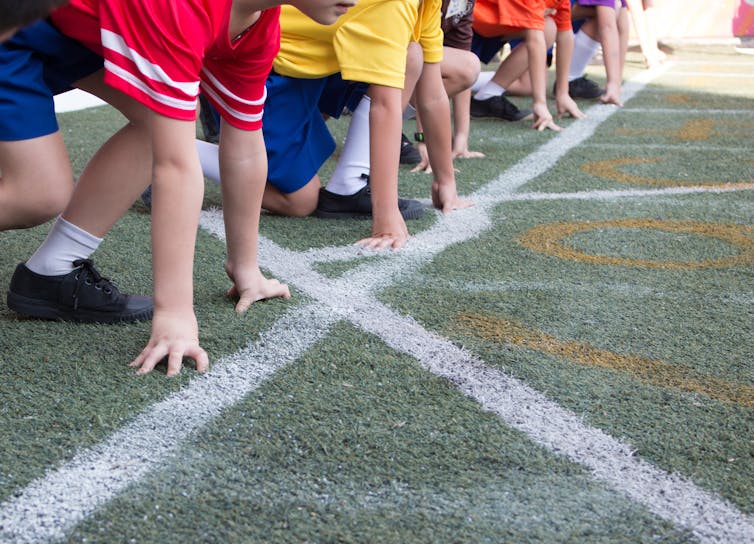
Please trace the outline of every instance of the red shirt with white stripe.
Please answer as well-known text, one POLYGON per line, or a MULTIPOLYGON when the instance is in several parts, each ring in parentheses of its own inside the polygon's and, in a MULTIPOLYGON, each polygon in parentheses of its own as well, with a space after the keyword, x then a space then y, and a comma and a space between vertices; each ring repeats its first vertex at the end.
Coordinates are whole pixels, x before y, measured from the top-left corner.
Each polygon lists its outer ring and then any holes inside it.
POLYGON ((229 22, 232 0, 73 0, 52 13, 53 23, 64 33, 105 57, 105 82, 159 113, 173 119, 192 120, 196 118, 197 99, 199 87, 229 124, 244 130, 258 130, 261 126, 263 107, 266 96, 265 83, 280 44, 279 7, 263 10, 258 20, 245 32, 233 39, 229 36, 229 22))

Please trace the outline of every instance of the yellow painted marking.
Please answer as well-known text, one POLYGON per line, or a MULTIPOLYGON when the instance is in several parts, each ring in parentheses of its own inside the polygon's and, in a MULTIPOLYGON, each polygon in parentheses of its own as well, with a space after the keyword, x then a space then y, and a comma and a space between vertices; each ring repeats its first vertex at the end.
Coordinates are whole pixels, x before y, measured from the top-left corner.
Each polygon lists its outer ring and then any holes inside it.
POLYGON ((476 336, 488 341, 499 342, 556 356, 581 364, 609 369, 625 373, 640 381, 656 386, 699 394, 715 400, 733 403, 747 407, 754 407, 754 387, 736 383, 712 377, 701 378, 694 375, 693 369, 646 357, 635 355, 623 355, 595 347, 588 343, 562 340, 538 330, 528 328, 520 323, 491 316, 469 313, 462 313, 457 316, 457 320, 465 332, 470 331, 476 336))
POLYGON ((666 101, 672 104, 679 105, 702 104, 702 102, 698 100, 692 100, 689 95, 680 93, 668 93, 665 98, 666 101))
POLYGON ((682 127, 676 130, 670 129, 641 129, 619 128, 615 132, 620 135, 655 134, 666 136, 674 141, 705 141, 717 136, 734 136, 739 135, 743 137, 749 136, 754 128, 754 123, 745 121, 722 121, 706 118, 699 118, 690 120, 685 122, 682 127), (720 126, 724 131, 715 128, 720 126))
POLYGON ((629 129, 623 128, 616 130, 616 133, 623 135, 646 134, 658 134, 666 136, 675 141, 704 141, 710 138, 715 134, 714 129, 716 122, 710 119, 695 119, 686 122, 680 129, 675 130, 629 129))
POLYGON ((588 174, 618 182, 657 186, 672 186, 685 185, 719 187, 727 188, 734 184, 738 187, 754 188, 754 180, 744 180, 737 182, 703 181, 676 180, 634 175, 623 172, 619 168, 625 165, 655 163, 660 162, 665 159, 657 158, 617 158, 605 160, 589 162, 582 165, 581 170, 588 174))
POLYGON ((563 222, 540 225, 534 227, 519 237, 518 241, 525 247, 533 251, 558 257, 592 264, 669 269, 700 269, 728 267, 754 263, 754 227, 735 224, 701 223, 689 221, 659 220, 648 218, 574 222, 563 222), (570 247, 561 241, 576 233, 600 229, 652 229, 671 232, 680 232, 719 239, 736 247, 740 250, 738 254, 721 258, 696 261, 656 261, 588 254, 570 247))

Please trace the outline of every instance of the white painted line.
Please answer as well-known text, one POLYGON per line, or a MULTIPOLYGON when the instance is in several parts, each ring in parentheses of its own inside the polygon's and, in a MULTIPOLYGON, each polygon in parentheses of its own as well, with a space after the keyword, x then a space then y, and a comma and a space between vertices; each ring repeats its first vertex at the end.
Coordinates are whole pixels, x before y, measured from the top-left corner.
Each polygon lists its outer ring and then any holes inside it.
POLYGON ((69 531, 78 523, 110 501, 127 487, 163 465, 168 457, 174 454, 189 434, 201 428, 227 408, 239 402, 280 368, 297 359, 316 342, 326 336, 335 318, 318 304, 297 308, 282 318, 256 342, 252 342, 244 349, 215 363, 211 372, 197 378, 186 388, 155 404, 103 443, 84 451, 43 478, 35 481, 0 507, 0 542, 28 544, 64 539, 69 531))
MULTIPOLYGON (((297 259, 297 254, 264 239, 260 252, 261 262, 270 263, 273 274, 296 287, 365 331, 376 335, 395 350, 416 358, 425 369, 450 381, 467 395, 539 444, 588 468, 594 477, 646 507, 657 516, 690 530, 704 543, 746 543, 754 534, 754 522, 725 501, 700 489, 693 483, 677 475, 667 473, 636 457, 631 446, 585 424, 580 416, 562 408, 522 382, 486 365, 450 342, 425 329, 411 318, 399 314, 380 303, 372 293, 386 281, 385 274, 394 280, 408 268, 413 270, 428 258, 421 249, 403 253, 379 265, 367 264, 349 273, 347 278, 330 281, 309 269, 308 264, 297 259)), ((450 214, 439 223, 449 223, 450 231, 474 232, 466 224, 474 215, 450 214)), ((222 215, 216 213, 202 217, 202 227, 219 234, 223 228, 222 215)))
MULTIPOLYGON (((320 302, 294 311, 248 349, 214 364, 211 372, 193 381, 186 389, 155 405, 100 446, 91 448, 21 491, 19 495, 0 505, 0 536, 14 542, 34 542, 61 538, 75 525, 152 470, 179 447, 179 442, 250 392, 280 367, 296 359, 317 340, 325 336, 332 322, 343 318, 378 336, 394 349, 413 356, 428 370, 453 382, 466 394, 538 443, 589 468, 595 477, 678 526, 689 528, 704 542, 744 542, 754 534, 754 523, 734 508, 683 479, 664 472, 634 457, 630 447, 583 423, 580 417, 567 411, 524 384, 478 361, 446 340, 427 331, 410 318, 399 315, 377 301, 371 293, 413 271, 448 246, 471 239, 490 227, 489 210, 513 191, 554 165, 565 153, 588 138, 616 109, 605 106, 590 107, 587 119, 581 119, 474 195, 480 202, 476 208, 462 210, 441 218, 431 229, 413 238, 406 249, 358 266, 342 278, 332 281, 310 270, 317 252, 297 253, 280 248, 268 240, 260 240, 260 261, 273 273, 320 302), (288 331, 297 330, 294 339, 288 331)), ((218 211, 203 214, 202 226, 224 239, 222 219, 218 211)), ((646 71, 624 86, 624 100, 628 100, 654 72, 646 71)), ((331 251, 341 258, 349 252, 356 258, 365 252, 354 247, 331 251)))
POLYGON ((705 193, 718 194, 754 190, 754 182, 737 184, 733 183, 710 186, 683 186, 652 189, 601 190, 594 190, 565 193, 540 193, 536 192, 511 194, 504 201, 569 200, 614 200, 628 198, 639 198, 665 196, 674 196, 705 193))
POLYGON ((683 115, 697 115, 707 117, 714 115, 749 116, 754 115, 754 110, 748 109, 708 109, 704 110, 695 108, 691 109, 687 108, 660 108, 656 109, 648 108, 638 108, 624 107, 622 111, 628 113, 656 114, 683 115))
POLYGON ((747 79, 754 79, 754 74, 730 72, 719 72, 715 71, 705 72, 696 72, 674 71, 666 75, 674 77, 692 77, 715 78, 724 78, 747 79))
MULTIPOLYGON (((738 154, 739 153, 751 153, 753 148, 749 147, 722 146, 708 145, 689 145, 685 143, 679 144, 672 144, 668 143, 658 144, 628 144, 594 143, 586 142, 579 147, 586 148, 619 149, 624 150, 638 149, 642 150, 647 149, 682 151, 695 151, 738 154)), ((746 138, 742 133, 741 139, 746 138)))

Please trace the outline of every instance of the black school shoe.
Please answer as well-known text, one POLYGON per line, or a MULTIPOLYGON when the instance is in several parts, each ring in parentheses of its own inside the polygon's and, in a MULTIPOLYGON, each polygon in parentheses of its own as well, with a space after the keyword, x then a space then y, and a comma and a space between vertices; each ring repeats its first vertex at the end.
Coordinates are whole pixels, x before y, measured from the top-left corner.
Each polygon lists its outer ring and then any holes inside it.
MULTIPOLYGON (((372 219, 372 207, 370 186, 368 184, 354 195, 339 195, 328 191, 324 188, 320 189, 318 205, 314 213, 315 217, 334 219, 372 219)), ((418 219, 424 214, 425 208, 418 200, 398 198, 398 206, 404 220, 418 219)))
POLYGON ((400 164, 409 165, 418 164, 421 160, 421 156, 418 150, 414 147, 405 134, 402 134, 401 140, 400 157, 400 164))
POLYGON ((116 286, 109 280, 101 276, 90 259, 80 259, 72 263, 76 268, 66 275, 56 276, 49 276, 37 274, 26 267, 25 263, 18 264, 12 277, 7 296, 7 304, 10 309, 25 317, 70 321, 82 323, 112 323, 151 320, 153 313, 153 300, 147 296, 121 294, 116 286))
POLYGON ((532 110, 524 109, 520 109, 503 95, 494 96, 484 100, 471 99, 470 112, 471 117, 480 118, 497 118, 513 122, 522 120, 532 118, 533 114, 532 110))
MULTIPOLYGON (((589 79, 584 75, 569 82, 569 94, 572 98, 591 99, 595 99, 605 94, 606 90, 602 88, 595 82, 589 79)), ((555 92, 555 86, 553 86, 553 95, 555 92)))

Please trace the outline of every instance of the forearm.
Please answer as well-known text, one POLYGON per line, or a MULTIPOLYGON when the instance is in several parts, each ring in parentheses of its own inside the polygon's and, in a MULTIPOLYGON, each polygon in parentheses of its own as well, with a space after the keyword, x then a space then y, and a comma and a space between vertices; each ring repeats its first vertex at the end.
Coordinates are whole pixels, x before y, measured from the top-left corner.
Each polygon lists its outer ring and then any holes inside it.
POLYGON ((229 262, 237 270, 258 268, 258 234, 262 199, 267 175, 267 160, 261 130, 250 132, 237 129, 225 123, 221 132, 219 155, 222 181, 223 209, 229 262))
POLYGON ((546 106, 546 47, 544 35, 542 31, 528 29, 525 33, 526 39, 526 48, 528 55, 529 72, 532 88, 532 96, 534 104, 542 104, 546 106))
POLYGON ((556 95, 561 95, 568 94, 569 84, 569 74, 570 62, 573 54, 574 42, 572 29, 567 31, 558 31, 556 38, 556 95))
POLYGON ((422 120, 429 161, 436 181, 440 183, 455 183, 453 164, 452 160, 450 114, 449 101, 442 82, 439 64, 426 64, 422 74, 417 84, 416 91, 417 110, 422 120))
POLYGON ((467 141, 470 133, 470 107, 471 89, 466 89, 456 95, 453 99, 453 133, 456 141, 460 140, 467 141))
POLYGON ((617 20, 614 8, 602 6, 597 6, 597 23, 599 30, 600 41, 602 48, 607 81, 608 85, 615 85, 620 86, 621 76, 620 42, 618 33, 617 20))
POLYGON ((203 193, 203 179, 192 139, 187 140, 183 148, 186 152, 172 154, 156 141, 154 146, 152 213, 152 233, 155 312, 193 312, 193 265, 196 234, 203 193))
POLYGON ((372 85, 368 91, 371 100, 369 125, 370 139, 370 179, 373 207, 373 216, 375 223, 383 222, 390 214, 398 212, 398 174, 400 149, 398 144, 401 138, 402 124, 401 93, 400 89, 376 85, 372 85))

